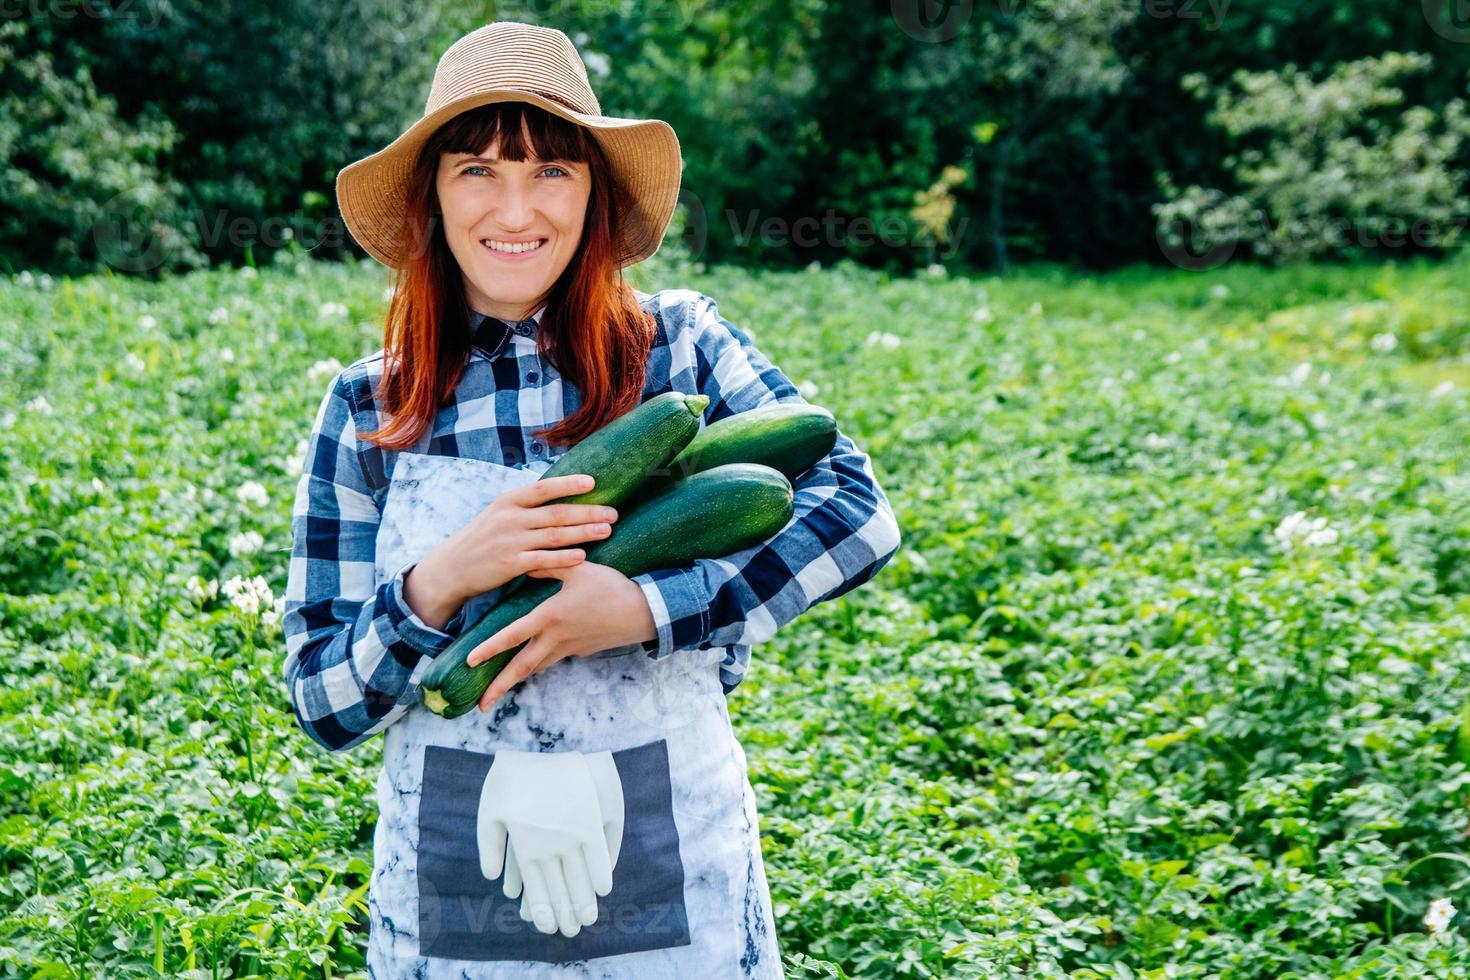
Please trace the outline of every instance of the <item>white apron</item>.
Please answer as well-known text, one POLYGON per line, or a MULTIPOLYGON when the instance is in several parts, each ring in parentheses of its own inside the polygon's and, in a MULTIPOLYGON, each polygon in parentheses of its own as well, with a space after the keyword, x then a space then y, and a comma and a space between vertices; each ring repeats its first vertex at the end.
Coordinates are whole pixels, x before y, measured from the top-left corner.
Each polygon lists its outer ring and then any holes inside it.
MULTIPOLYGON (((370 893, 369 975, 377 980, 460 978, 779 978, 783 976, 760 847, 756 809, 743 750, 734 736, 717 672, 724 650, 682 650, 655 662, 634 645, 559 661, 505 694, 487 714, 477 708, 456 719, 442 719, 418 703, 386 729, 370 893), (599 898, 599 919, 572 938, 543 934, 519 918, 520 900, 503 896, 501 879, 485 880, 479 869, 474 819, 482 785, 495 751, 500 748, 542 752, 611 750, 624 789, 624 834, 610 894, 599 898)), ((538 479, 551 461, 513 468, 482 460, 401 452, 396 459, 377 538, 376 581, 380 584, 433 549, 505 491, 538 479)), ((493 603, 498 590, 470 601, 465 626, 493 603)), ((414 688, 432 661, 424 659, 411 677, 414 688)))

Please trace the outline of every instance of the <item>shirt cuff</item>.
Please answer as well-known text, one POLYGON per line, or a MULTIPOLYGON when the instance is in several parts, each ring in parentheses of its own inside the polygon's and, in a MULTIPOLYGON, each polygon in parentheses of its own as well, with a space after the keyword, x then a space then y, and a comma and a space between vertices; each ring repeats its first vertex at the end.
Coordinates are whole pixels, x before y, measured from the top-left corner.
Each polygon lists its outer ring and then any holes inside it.
MULTIPOLYGON (((432 658, 448 646, 456 636, 432 627, 415 614, 404 598, 404 579, 419 562, 415 561, 402 567, 382 590, 388 615, 389 635, 380 637, 385 646, 392 647, 396 642, 401 642, 422 655, 432 658)), ((462 606, 460 611, 446 624, 446 628, 454 627, 457 620, 463 620, 463 610, 462 606)))
POLYGON ((705 640, 709 630, 709 600, 705 593, 701 574, 694 566, 660 569, 630 578, 642 589, 653 616, 657 631, 656 639, 642 642, 642 649, 654 659, 662 659, 678 649, 696 648, 705 640))

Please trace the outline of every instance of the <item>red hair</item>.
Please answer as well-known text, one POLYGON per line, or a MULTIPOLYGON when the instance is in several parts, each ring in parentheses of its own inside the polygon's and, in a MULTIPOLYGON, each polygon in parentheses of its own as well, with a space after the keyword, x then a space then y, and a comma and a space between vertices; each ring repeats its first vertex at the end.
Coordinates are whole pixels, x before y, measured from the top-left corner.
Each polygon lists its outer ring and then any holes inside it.
POLYGON ((385 370, 375 394, 381 410, 393 416, 386 426, 358 436, 385 449, 403 449, 420 441, 440 407, 448 404, 467 364, 471 341, 470 316, 461 270, 447 245, 439 218, 435 181, 441 153, 481 153, 500 136, 499 158, 513 161, 563 159, 587 163, 592 183, 579 251, 550 289, 538 329, 538 349, 582 395, 580 408, 551 428, 534 433, 550 443, 572 445, 639 405, 656 328, 652 316, 642 311, 616 263, 614 245, 618 240, 616 188, 605 156, 588 130, 527 103, 502 101, 466 111, 444 124, 426 141, 414 164, 405 207, 403 233, 411 246, 407 267, 398 270, 384 331, 385 370))

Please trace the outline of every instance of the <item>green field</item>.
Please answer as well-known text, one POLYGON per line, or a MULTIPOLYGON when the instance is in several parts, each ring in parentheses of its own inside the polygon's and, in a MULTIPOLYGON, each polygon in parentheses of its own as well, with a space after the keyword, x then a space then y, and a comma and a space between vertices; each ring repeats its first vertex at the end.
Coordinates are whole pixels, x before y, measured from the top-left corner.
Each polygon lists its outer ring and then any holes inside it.
MULTIPOLYGON (((1430 900, 1470 903, 1470 264, 1083 274, 1038 268, 1004 279, 890 278, 852 266, 765 276, 656 259, 634 269, 640 289, 687 286, 708 293, 871 457, 903 528, 903 549, 868 586, 813 610, 753 652, 751 673, 730 699, 761 807, 764 853, 791 976, 1354 977, 1466 976, 1470 937, 1462 912, 1438 938, 1425 933, 1430 900)), ((114 277, 0 280, 0 976, 361 976, 379 740, 335 756, 297 729, 280 677, 285 645, 268 603, 251 613, 230 602, 223 583, 260 575, 277 597, 285 584, 298 456, 332 372, 381 344, 382 269, 286 261, 252 275, 219 270, 152 285, 114 277)))

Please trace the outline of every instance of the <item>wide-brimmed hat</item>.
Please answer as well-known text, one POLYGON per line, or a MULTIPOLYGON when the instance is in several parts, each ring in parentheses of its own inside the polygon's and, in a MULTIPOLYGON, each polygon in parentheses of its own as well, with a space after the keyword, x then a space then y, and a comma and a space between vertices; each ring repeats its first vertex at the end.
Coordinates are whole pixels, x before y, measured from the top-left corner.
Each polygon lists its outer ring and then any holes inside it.
POLYGON ((423 115, 388 146, 343 168, 336 177, 337 204, 353 238, 373 257, 390 268, 406 267, 413 237, 403 224, 404 205, 413 163, 424 142, 445 122, 468 109, 491 103, 510 101, 526 102, 590 130, 609 161, 618 197, 619 237, 616 260, 620 269, 655 254, 676 206, 682 170, 680 147, 672 126, 661 120, 603 116, 584 64, 572 41, 560 30, 515 22, 496 22, 485 25, 457 40, 439 58, 423 115))

